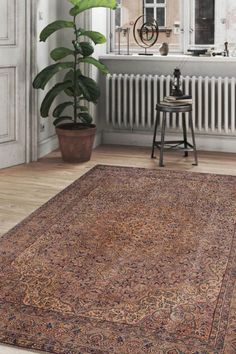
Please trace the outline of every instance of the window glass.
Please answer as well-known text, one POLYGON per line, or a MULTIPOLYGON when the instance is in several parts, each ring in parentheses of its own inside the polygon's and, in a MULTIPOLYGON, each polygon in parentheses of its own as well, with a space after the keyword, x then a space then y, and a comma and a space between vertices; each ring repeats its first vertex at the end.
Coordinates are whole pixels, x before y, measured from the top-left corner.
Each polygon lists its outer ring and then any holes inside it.
POLYGON ((117 8, 115 15, 115 25, 116 27, 120 27, 122 25, 121 18, 121 8, 117 8))
MULTIPOLYGON (((125 53, 127 44, 127 35, 125 31, 128 27, 130 31, 130 47, 132 51, 140 52, 140 48, 137 45, 134 38, 133 31, 134 25, 138 17, 144 14, 148 19, 153 18, 157 21, 160 31, 157 43, 150 50, 159 54, 159 48, 163 42, 168 42, 171 51, 180 51, 180 43, 181 35, 180 28, 181 24, 180 13, 180 0, 120 0, 118 8, 115 13, 113 24, 113 46, 112 44, 113 51, 117 52, 121 50, 121 53, 125 53), (120 46, 118 45, 120 40, 120 46)), ((141 28, 142 23, 140 23, 141 28)))
POLYGON ((152 2, 148 0, 146 0, 144 3, 144 10, 147 16, 149 17, 150 13, 153 13, 153 15, 152 15, 157 22, 160 27, 164 27, 165 26, 165 22, 166 4, 166 0, 153 0, 152 2))
POLYGON ((157 8, 156 11, 156 19, 158 23, 158 24, 160 27, 164 27, 165 25, 165 9, 161 7, 159 8, 157 8))
POLYGON ((146 9, 146 15, 148 20, 152 20, 150 19, 154 18, 154 8, 149 7, 147 8, 146 9))
POLYGON ((215 38, 214 39, 215 29, 215 1, 213 0, 195 0, 195 44, 200 44, 205 45, 210 44, 214 44, 215 38))
POLYGON ((120 37, 120 45, 121 51, 125 52, 127 44, 127 32, 122 29, 130 29, 130 49, 139 53, 140 49, 134 39, 133 32, 133 28, 137 18, 144 14, 149 18, 154 18, 158 23, 160 31, 158 41, 151 50, 158 53, 158 49, 163 42, 167 42, 169 45, 170 52, 182 52, 187 53, 188 48, 197 47, 201 47, 214 48, 215 51, 220 53, 224 48, 224 43, 228 42, 229 51, 236 56, 236 43, 235 39, 236 27, 236 0, 229 0, 225 1, 221 0, 118 0, 118 8, 112 16, 111 26, 112 40, 111 46, 113 51, 117 51, 119 39, 120 37), (120 32, 114 30, 120 27, 120 32))

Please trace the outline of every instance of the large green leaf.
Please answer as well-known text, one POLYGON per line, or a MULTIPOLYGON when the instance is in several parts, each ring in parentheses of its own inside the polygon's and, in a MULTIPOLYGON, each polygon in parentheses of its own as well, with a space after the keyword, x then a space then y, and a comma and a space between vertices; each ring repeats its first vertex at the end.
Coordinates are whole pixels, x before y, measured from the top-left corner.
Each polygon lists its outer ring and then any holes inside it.
MULTIPOLYGON (((69 97, 73 97, 74 95, 75 88, 74 81, 74 76, 75 78, 74 72, 75 71, 71 70, 65 75, 64 80, 65 81, 70 81, 71 83, 70 87, 66 88, 65 91, 65 92, 69 97)), ((76 96, 80 96, 81 94, 81 92, 77 84, 76 87, 76 96)), ((82 74, 80 70, 81 69, 77 69, 76 76, 77 77, 82 75, 82 74)))
POLYGON ((106 65, 102 64, 101 62, 94 58, 90 57, 85 57, 87 58, 79 59, 79 61, 77 62, 82 63, 86 63, 91 64, 97 67, 103 74, 107 75, 109 72, 109 71, 106 65))
POLYGON ((44 117, 48 117, 49 113, 49 111, 54 100, 57 96, 58 95, 67 88, 71 86, 71 81, 64 81, 66 82, 59 83, 54 86, 46 95, 41 105, 41 110, 40 108, 41 116, 44 117))
POLYGON ((59 30, 65 28, 75 28, 74 22, 71 21, 57 20, 45 27, 42 31, 40 35, 40 41, 44 41, 45 42, 50 35, 59 30))
POLYGON ((67 123, 69 119, 69 121, 73 121, 73 118, 69 116, 63 116, 61 117, 60 117, 54 120, 54 123, 53 121, 54 126, 58 126, 59 124, 67 121, 67 123))
POLYGON ((73 106, 74 103, 71 101, 66 101, 68 102, 64 102, 60 104, 54 109, 53 114, 54 117, 60 117, 60 116, 64 111, 67 107, 72 106, 73 106))
POLYGON ((58 47, 60 48, 57 48, 52 51, 51 51, 50 55, 53 60, 56 61, 60 60, 70 55, 74 55, 75 52, 72 50, 68 48, 62 47, 58 47))
POLYGON ((112 9, 116 9, 117 5, 117 1, 115 0, 69 0, 75 7, 70 10, 70 14, 73 16, 75 16, 84 11, 92 8, 99 7, 104 7, 112 9))
POLYGON ((106 37, 99 32, 93 31, 86 31, 82 29, 80 29, 80 36, 85 36, 89 38, 96 44, 101 44, 106 43, 106 37))
POLYGON ((92 116, 88 113, 86 112, 82 112, 78 114, 78 118, 84 123, 89 124, 91 124, 93 120, 92 116))
POLYGON ((90 43, 86 42, 79 42, 79 50, 78 52, 82 55, 84 56, 82 57, 87 57, 91 55, 92 53, 93 55, 94 50, 93 46, 90 43))
POLYGON ((96 82, 93 79, 80 75, 77 80, 77 84, 85 99, 91 102, 97 103, 98 98, 100 97, 100 91, 98 86, 96 82))
POLYGON ((66 69, 75 67, 73 62, 66 62, 64 63, 59 63, 51 65, 42 70, 36 77, 33 82, 33 87, 36 89, 44 89, 46 85, 54 75, 58 73, 60 71, 66 69))
POLYGON ((71 84, 71 86, 65 89, 64 91, 67 96, 72 97, 74 96, 74 88, 72 86, 71 84))

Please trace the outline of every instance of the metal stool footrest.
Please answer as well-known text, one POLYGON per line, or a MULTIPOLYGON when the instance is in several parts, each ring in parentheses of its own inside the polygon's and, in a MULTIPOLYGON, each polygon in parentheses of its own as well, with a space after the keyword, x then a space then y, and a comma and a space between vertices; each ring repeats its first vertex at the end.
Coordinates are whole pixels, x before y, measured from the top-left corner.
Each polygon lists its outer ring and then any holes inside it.
POLYGON ((152 149, 152 153, 151 157, 154 158, 154 152, 156 148, 160 150, 160 159, 159 163, 160 167, 164 166, 163 159, 164 161, 164 150, 168 150, 173 149, 184 151, 184 156, 186 157, 188 156, 188 152, 193 151, 194 155, 194 159, 195 161, 194 165, 198 165, 198 160, 193 123, 192 114, 192 106, 191 104, 183 106, 172 106, 168 107, 164 105, 158 104, 156 108, 157 112, 154 130, 153 142, 152 149), (178 118, 179 113, 182 113, 183 125, 183 140, 171 140, 165 141, 165 133, 167 113, 169 114, 169 118, 172 118, 172 114, 175 113, 178 118), (159 119, 160 112, 162 112, 163 116, 161 130, 161 141, 156 141, 157 127, 159 119), (189 124, 192 136, 192 145, 187 140, 187 135, 186 120, 185 113, 189 113, 189 124), (184 145, 184 147, 180 147, 180 145, 184 145))
MULTIPOLYGON (((182 141, 177 142, 177 141, 174 142, 170 141, 166 141, 164 144, 164 150, 177 150, 190 152, 194 151, 193 148, 193 146, 189 143, 187 142, 188 147, 184 146, 184 147, 179 146, 184 144, 185 143, 182 141)), ((161 141, 155 141, 155 147, 160 150, 161 150, 161 141)))

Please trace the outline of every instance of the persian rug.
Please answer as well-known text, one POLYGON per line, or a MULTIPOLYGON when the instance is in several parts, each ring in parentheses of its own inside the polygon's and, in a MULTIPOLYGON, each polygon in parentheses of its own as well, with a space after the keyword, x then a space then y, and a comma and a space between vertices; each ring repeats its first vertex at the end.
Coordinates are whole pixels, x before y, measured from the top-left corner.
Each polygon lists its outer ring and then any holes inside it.
POLYGON ((130 354, 152 353, 157 354, 231 354, 236 353, 236 290, 234 286, 236 271, 235 261, 236 245, 235 231, 236 213, 236 177, 157 170, 101 166, 97 166, 47 203, 0 239, 0 342, 30 349, 34 349, 59 354, 130 354))

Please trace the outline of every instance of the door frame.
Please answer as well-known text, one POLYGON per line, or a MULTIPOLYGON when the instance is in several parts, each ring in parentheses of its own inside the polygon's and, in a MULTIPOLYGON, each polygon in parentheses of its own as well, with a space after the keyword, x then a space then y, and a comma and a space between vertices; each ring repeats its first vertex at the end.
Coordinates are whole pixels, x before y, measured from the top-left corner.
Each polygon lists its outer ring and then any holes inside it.
POLYGON ((38 157, 38 108, 37 91, 33 89, 32 84, 33 79, 37 72, 37 50, 36 52, 38 38, 37 37, 37 0, 26 0, 26 40, 26 44, 29 43, 30 45, 26 45, 26 58, 25 62, 26 74, 25 102, 26 106, 26 140, 25 142, 26 154, 25 158, 27 164, 32 161, 37 161, 38 157))

